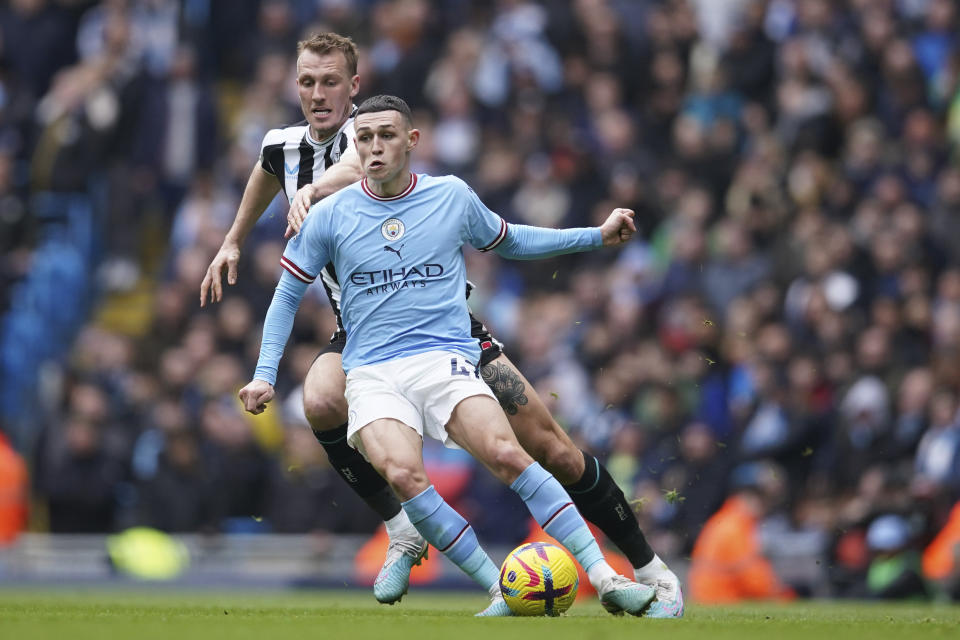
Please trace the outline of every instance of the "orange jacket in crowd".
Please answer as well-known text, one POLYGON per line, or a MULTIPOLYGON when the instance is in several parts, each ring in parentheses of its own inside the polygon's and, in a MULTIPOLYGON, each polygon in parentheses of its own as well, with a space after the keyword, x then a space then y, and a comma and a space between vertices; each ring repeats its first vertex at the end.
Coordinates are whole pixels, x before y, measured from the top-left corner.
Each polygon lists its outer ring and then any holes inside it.
POLYGON ((957 557, 960 556, 960 501, 953 508, 946 524, 923 553, 922 562, 923 573, 928 578, 938 580, 947 578, 955 573, 960 573, 960 567, 956 566, 957 557))
POLYGON ((692 599, 704 603, 728 603, 749 599, 792 598, 792 592, 780 582, 770 563, 762 554, 758 533, 759 519, 746 498, 734 494, 706 523, 694 546, 688 583, 692 599))
POLYGON ((27 517, 27 496, 28 482, 26 464, 20 455, 14 450, 4 435, 0 432, 0 547, 10 543, 25 529, 27 517))

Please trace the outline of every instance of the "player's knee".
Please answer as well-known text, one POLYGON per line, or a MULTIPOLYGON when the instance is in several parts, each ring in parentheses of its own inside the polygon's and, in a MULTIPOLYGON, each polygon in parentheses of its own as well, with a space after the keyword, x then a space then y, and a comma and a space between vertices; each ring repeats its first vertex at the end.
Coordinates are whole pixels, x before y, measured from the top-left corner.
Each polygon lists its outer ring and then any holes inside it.
POLYGON ((544 468, 557 478, 561 483, 570 484, 579 480, 583 473, 583 454, 571 443, 557 439, 553 439, 542 446, 538 460, 544 468))
POLYGON ((429 486, 429 481, 424 470, 416 465, 406 464, 388 460, 384 463, 382 473, 388 483, 398 495, 405 499, 409 499, 419 494, 429 486))
POLYGON ((489 462, 496 471, 499 477, 512 480, 531 464, 532 459, 519 445, 514 439, 499 439, 493 448, 492 458, 489 462))
POLYGON ((303 402, 305 415, 313 431, 326 431, 342 425, 347 419, 347 405, 344 397, 322 392, 316 393, 309 393, 305 392, 303 402))

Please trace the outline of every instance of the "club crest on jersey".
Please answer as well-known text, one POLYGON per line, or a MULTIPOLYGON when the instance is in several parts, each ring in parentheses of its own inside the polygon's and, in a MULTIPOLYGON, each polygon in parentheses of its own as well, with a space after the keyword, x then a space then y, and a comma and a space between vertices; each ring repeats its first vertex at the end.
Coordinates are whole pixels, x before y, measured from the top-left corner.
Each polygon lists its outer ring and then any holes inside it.
POLYGON ((403 236, 405 231, 404 223, 396 218, 391 218, 382 223, 381 228, 381 233, 384 238, 385 239, 390 242, 397 240, 403 236))

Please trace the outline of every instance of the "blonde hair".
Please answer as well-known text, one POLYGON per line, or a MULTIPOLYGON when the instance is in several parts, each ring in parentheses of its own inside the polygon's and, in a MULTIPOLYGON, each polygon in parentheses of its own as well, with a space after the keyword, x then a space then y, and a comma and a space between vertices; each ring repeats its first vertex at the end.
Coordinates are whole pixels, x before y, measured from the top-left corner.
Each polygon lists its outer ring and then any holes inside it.
POLYGON ((330 32, 312 34, 308 39, 298 42, 297 49, 298 58, 306 49, 321 56, 336 50, 342 52, 346 60, 348 72, 352 78, 357 72, 358 53, 356 45, 351 38, 330 32))

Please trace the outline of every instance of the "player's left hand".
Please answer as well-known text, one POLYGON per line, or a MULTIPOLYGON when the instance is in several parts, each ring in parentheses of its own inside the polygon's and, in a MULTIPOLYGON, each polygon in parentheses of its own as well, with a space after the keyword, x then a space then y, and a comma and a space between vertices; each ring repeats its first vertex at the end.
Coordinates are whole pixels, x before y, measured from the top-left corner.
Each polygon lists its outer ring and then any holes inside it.
POLYGON ((239 396, 244 405, 245 410, 254 415, 262 413, 266 408, 266 404, 272 400, 275 394, 273 386, 267 382, 262 380, 253 380, 240 390, 239 396))
POLYGON ((299 189, 294 196, 287 217, 288 225, 284 237, 288 239, 300 231, 303 221, 308 214, 310 207, 314 204, 315 200, 314 188, 312 184, 307 184, 299 189))
POLYGON ((634 215, 634 211, 623 208, 616 208, 610 215, 604 223, 600 226, 601 234, 604 246, 609 246, 622 244, 628 241, 636 231, 636 227, 633 219, 634 215))

